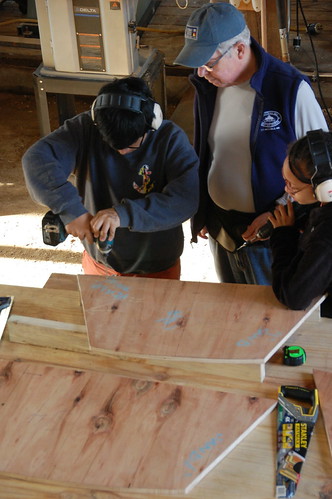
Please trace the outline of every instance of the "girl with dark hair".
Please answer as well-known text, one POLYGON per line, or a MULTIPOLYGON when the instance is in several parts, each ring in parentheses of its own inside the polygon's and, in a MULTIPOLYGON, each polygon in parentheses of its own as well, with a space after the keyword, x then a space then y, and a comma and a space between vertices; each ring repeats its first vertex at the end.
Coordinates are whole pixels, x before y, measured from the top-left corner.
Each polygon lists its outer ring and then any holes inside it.
POLYGON ((270 240, 273 258, 272 269, 272 287, 277 298, 284 304, 292 309, 304 309, 310 304, 312 300, 327 293, 327 297, 321 307, 321 315, 325 317, 332 317, 332 161, 332 133, 316 130, 310 132, 291 146, 284 162, 282 171, 286 186, 285 191, 299 204, 307 205, 317 203, 315 207, 311 210, 303 232, 296 228, 293 205, 290 199, 286 205, 279 205, 269 219, 274 227, 270 240))

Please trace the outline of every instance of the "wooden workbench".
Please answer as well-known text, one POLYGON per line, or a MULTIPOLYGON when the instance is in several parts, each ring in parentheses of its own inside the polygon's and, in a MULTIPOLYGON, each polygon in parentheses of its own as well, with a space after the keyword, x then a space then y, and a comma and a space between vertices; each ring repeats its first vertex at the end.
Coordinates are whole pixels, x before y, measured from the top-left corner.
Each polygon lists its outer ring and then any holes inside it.
MULTIPOLYGON (((181 385, 193 386, 256 397, 277 398, 277 388, 283 384, 293 384, 313 388, 313 369, 332 370, 332 335, 331 320, 319 318, 319 314, 316 310, 299 328, 287 344, 300 344, 307 351, 307 361, 303 366, 289 367, 282 365, 280 349, 267 363, 264 382, 237 379, 223 375, 222 366, 215 364, 147 361, 141 358, 127 358, 88 351, 83 345, 74 351, 69 348, 53 348, 10 341, 6 327, 0 346, 0 359, 18 360, 115 374, 136 379, 145 379, 181 385)), ((217 499, 272 499, 275 493, 276 455, 276 411, 274 410, 248 435, 188 494, 171 496, 176 498, 217 499)), ((90 487, 45 480, 29 479, 8 473, 0 473, 0 499, 130 499, 159 499, 170 496, 116 490, 111 491, 107 488, 90 487)), ((296 495, 299 499, 332 498, 332 461, 322 415, 320 413, 302 471, 296 495)), ((63 289, 71 297, 65 310, 57 310, 57 303, 49 303, 49 317, 42 318, 51 320, 59 313, 65 321, 78 326, 78 330, 85 325, 76 280, 73 276, 53 275, 45 286, 49 289, 63 289)), ((18 314, 31 305, 23 301, 22 287, 0 286, 0 296, 13 295, 14 299, 12 314, 18 314)))

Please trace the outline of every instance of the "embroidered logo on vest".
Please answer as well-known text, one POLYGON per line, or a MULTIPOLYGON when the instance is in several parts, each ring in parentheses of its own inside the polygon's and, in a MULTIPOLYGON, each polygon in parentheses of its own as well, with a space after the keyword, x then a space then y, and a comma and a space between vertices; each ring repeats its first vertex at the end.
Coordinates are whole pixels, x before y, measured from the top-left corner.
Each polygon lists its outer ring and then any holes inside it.
POLYGON ((264 130, 275 130, 280 128, 279 126, 282 120, 282 117, 280 113, 276 111, 265 111, 263 115, 263 119, 261 123, 261 128, 264 130))
POLYGON ((138 173, 139 175, 143 177, 142 184, 141 186, 140 186, 134 182, 133 183, 133 188, 137 191, 142 194, 146 194, 150 192, 153 188, 155 183, 151 182, 150 175, 153 173, 149 169, 148 165, 143 165, 140 169, 138 173))

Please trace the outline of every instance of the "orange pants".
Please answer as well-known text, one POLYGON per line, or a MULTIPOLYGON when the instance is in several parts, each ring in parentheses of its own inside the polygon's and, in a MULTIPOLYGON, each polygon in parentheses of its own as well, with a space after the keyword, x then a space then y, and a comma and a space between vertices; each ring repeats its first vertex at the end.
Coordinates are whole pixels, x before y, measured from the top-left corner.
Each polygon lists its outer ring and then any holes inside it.
POLYGON ((123 274, 116 271, 110 267, 108 267, 96 261, 84 250, 82 260, 82 266, 85 274, 94 275, 101 275, 105 276, 110 275, 119 275, 125 276, 157 278, 171 279, 175 279, 179 280, 181 271, 180 259, 178 259, 174 265, 168 269, 159 272, 143 274, 137 274, 133 273, 127 274, 123 274))

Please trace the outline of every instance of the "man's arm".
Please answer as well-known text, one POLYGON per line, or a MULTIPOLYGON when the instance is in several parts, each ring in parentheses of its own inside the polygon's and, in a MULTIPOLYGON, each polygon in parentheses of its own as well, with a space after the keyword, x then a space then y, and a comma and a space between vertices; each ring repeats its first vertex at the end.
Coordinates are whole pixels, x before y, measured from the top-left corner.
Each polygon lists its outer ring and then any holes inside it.
POLYGON ((295 131, 297 139, 302 138, 309 130, 322 129, 328 132, 328 127, 324 115, 312 89, 306 81, 302 81, 299 87, 296 100, 295 111, 295 131))

